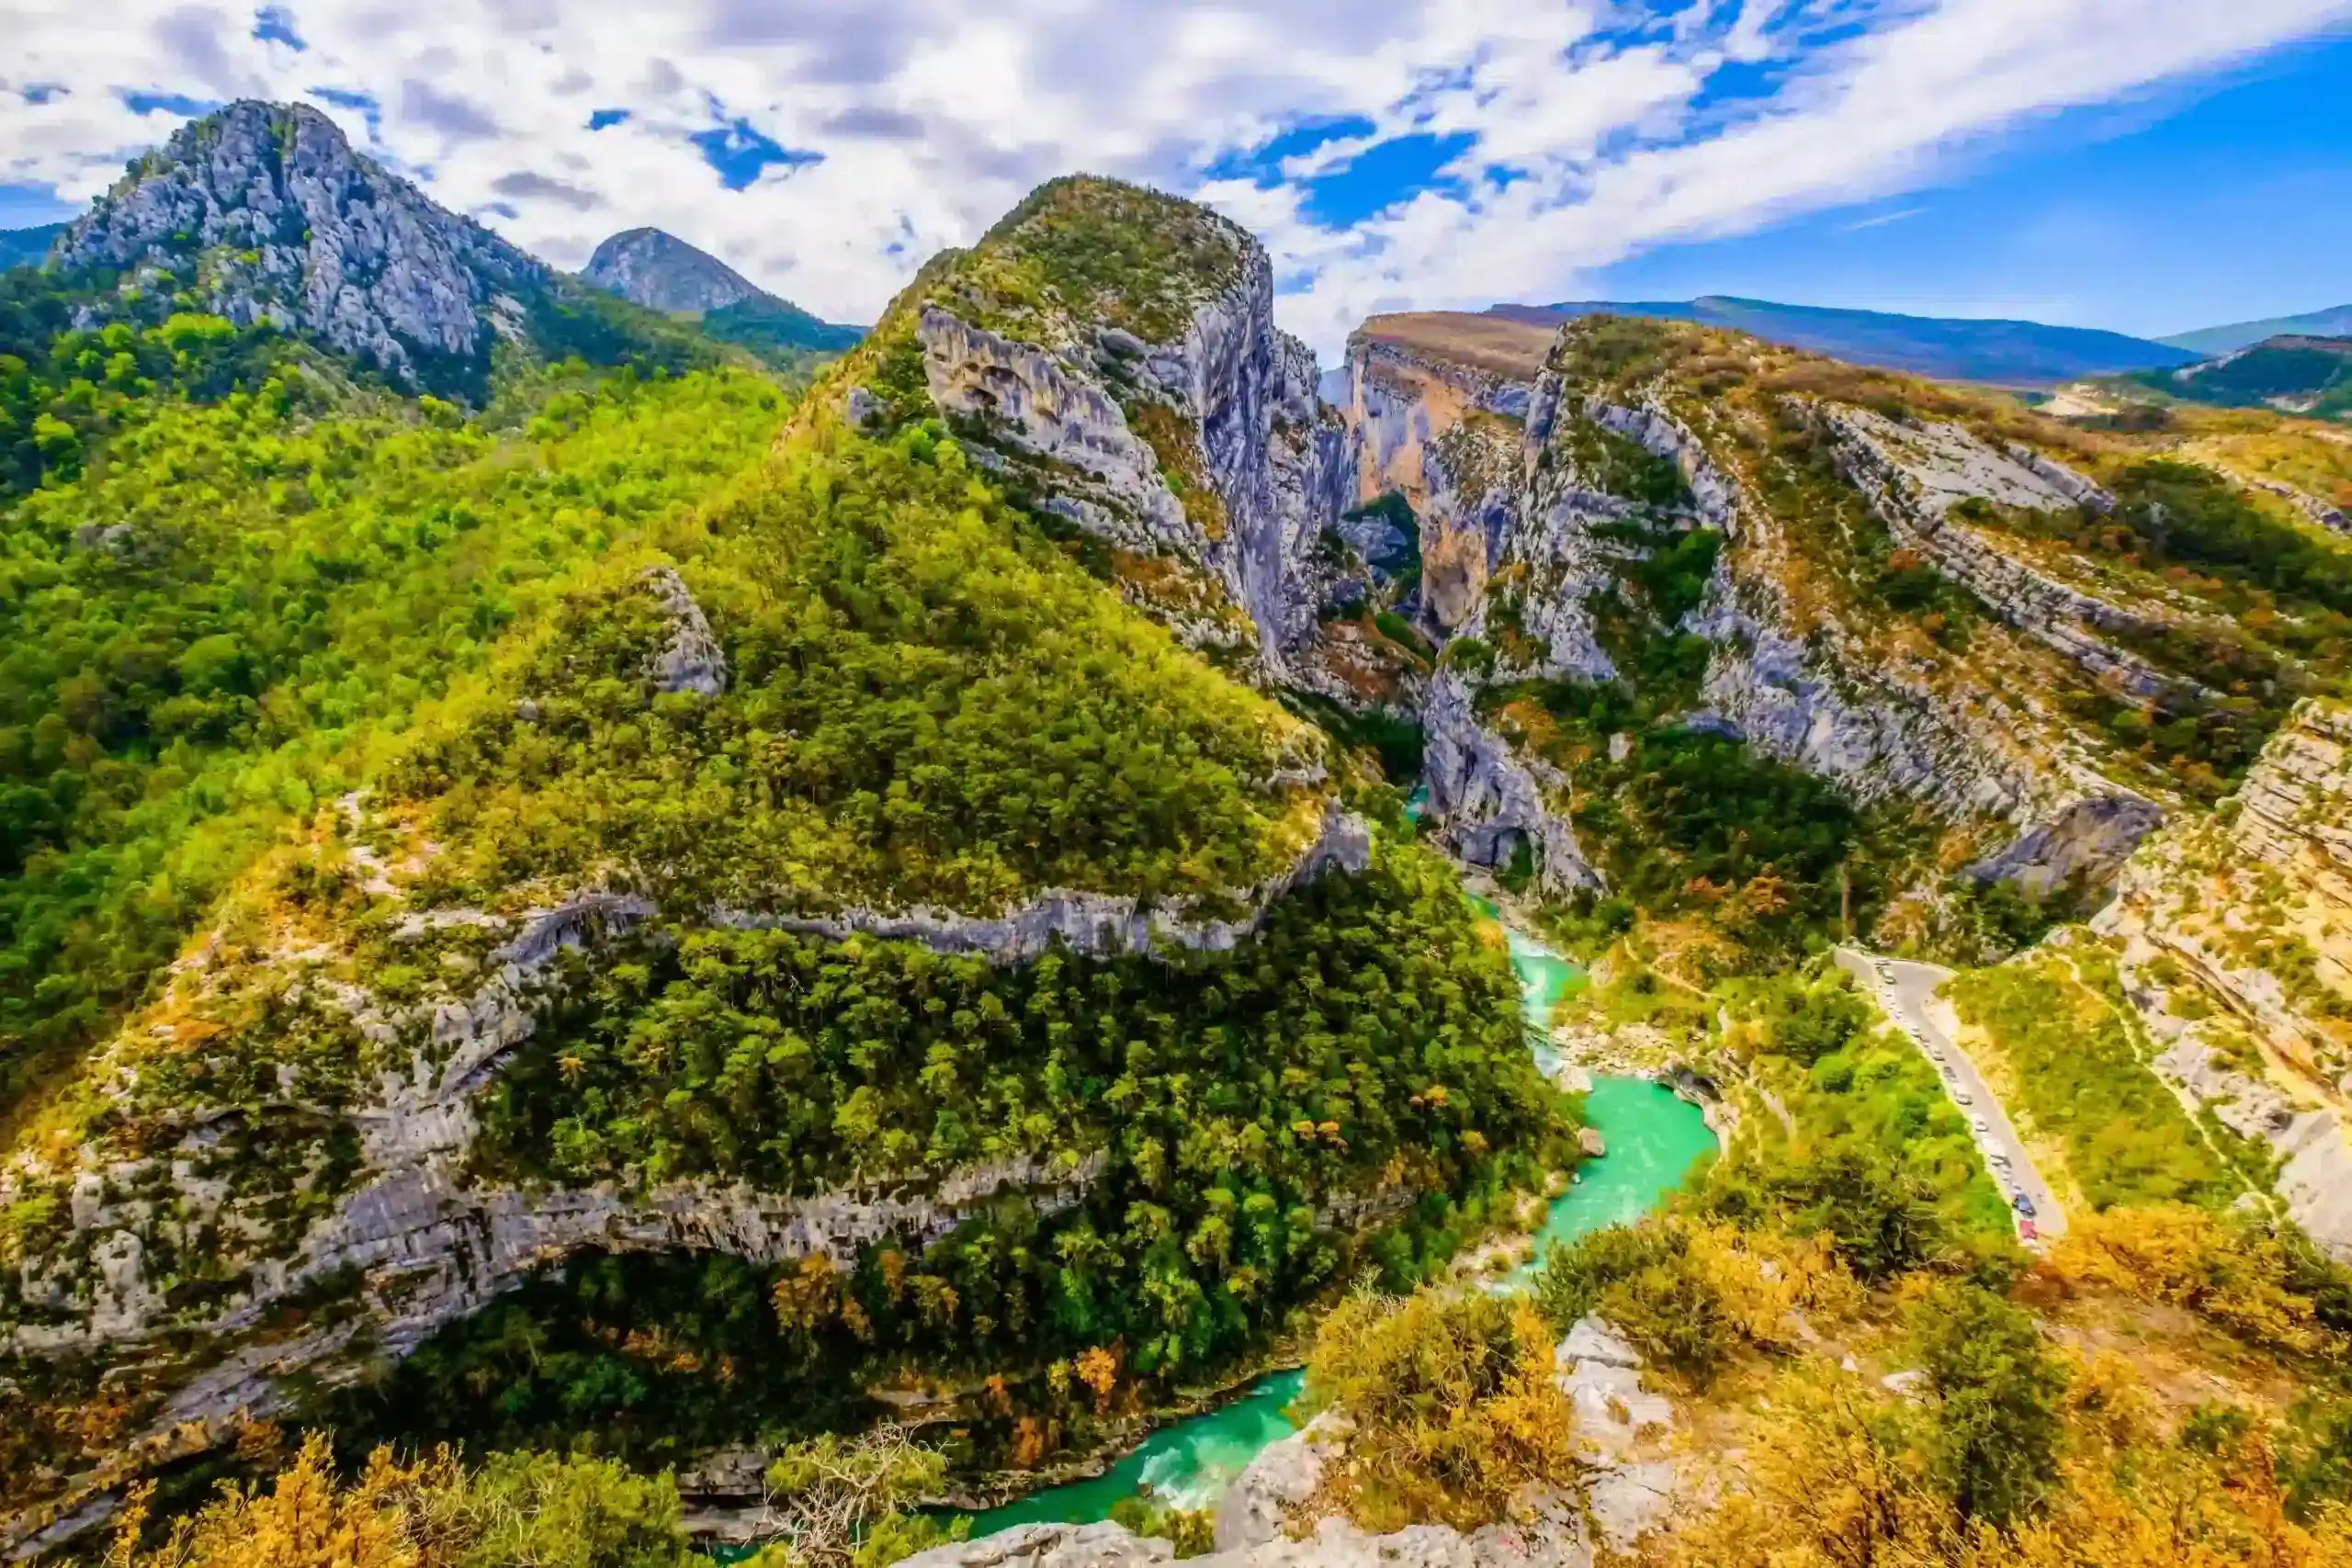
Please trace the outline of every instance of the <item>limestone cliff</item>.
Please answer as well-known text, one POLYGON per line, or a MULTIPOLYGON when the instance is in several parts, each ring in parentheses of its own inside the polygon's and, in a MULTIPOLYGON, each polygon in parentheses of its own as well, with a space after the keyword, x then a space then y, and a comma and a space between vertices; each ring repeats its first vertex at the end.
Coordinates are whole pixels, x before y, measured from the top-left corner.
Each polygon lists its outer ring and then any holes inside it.
POLYGON ((2233 647, 2233 624, 2151 573, 2033 536, 2037 519, 2114 514, 2118 497, 2053 448, 2075 439, 2053 424, 2023 429, 1962 405, 1942 419, 1894 409, 1902 385, 1720 333, 1603 321, 1571 324, 1540 353, 1487 341, 1487 318, 1376 318, 1351 343, 1349 415, 1356 444, 1359 495, 1398 491, 1420 516, 1427 627, 1469 640, 1487 661, 1470 685, 1535 679, 1592 684, 1623 679, 1626 628, 1626 583, 1694 532, 1720 540, 1704 593, 1676 627, 1711 647, 1690 719, 1832 780, 1860 801, 1914 799, 1975 839, 1979 878, 2015 881, 2032 892, 2102 885, 2174 801, 2176 792, 2081 716, 2119 702, 2143 707, 2154 724, 2233 708, 2194 649, 2233 647))
POLYGON ((1049 525, 1104 547, 1106 571, 1132 601, 1170 624, 1187 643, 1253 667, 1264 680, 1347 693, 1322 665, 1319 612, 1346 599, 1364 567, 1336 528, 1349 487, 1343 425, 1318 396, 1316 361, 1303 344, 1274 327, 1272 265, 1261 244, 1238 226, 1194 205, 1114 182, 1076 177, 1046 185, 967 253, 942 258, 893 305, 866 344, 821 390, 855 424, 876 430, 924 416, 943 417, 971 454, 1049 525))
POLYGON ((2352 1145, 2345 1132, 2352 1111, 2352 716, 2339 705, 2309 702, 2274 737, 2235 797, 2214 818, 2181 822, 2151 839, 2124 869, 2116 902, 2101 916, 2100 928, 2125 944, 2124 969, 2132 998, 2162 1049, 2154 1066, 2193 1106, 2208 1107, 2232 1132, 2267 1145, 2280 1163, 2275 1185, 2289 1214, 2333 1254, 2352 1260, 2352 1145))
POLYGON ((1354 442, 1353 500, 1363 503, 1392 491, 1402 496, 1419 520, 1422 603, 1434 627, 1449 632, 1463 626, 1473 614, 1513 529, 1519 500, 1517 447, 1547 333, 1497 319, 1404 315, 1374 317, 1351 335, 1347 349, 1345 415, 1354 442))

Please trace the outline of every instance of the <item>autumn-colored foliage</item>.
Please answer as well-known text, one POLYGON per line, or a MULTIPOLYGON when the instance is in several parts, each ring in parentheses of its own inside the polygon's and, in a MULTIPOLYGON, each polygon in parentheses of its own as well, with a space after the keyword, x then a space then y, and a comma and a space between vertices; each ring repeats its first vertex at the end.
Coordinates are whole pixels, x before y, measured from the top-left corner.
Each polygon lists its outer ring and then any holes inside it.
POLYGON ((1504 1517, 1514 1496, 1530 1484, 1566 1484, 1575 1478, 1574 1408, 1555 1380, 1551 1339, 1542 1318, 1531 1306, 1479 1293, 1453 1294, 1426 1290, 1404 1300, 1364 1293, 1350 1297, 1326 1320, 1316 1342, 1306 1378, 1308 1403, 1337 1406, 1354 1425, 1345 1464, 1330 1467, 1314 1512, 1343 1511, 1369 1530, 1384 1531, 1419 1521, 1469 1529, 1504 1517))

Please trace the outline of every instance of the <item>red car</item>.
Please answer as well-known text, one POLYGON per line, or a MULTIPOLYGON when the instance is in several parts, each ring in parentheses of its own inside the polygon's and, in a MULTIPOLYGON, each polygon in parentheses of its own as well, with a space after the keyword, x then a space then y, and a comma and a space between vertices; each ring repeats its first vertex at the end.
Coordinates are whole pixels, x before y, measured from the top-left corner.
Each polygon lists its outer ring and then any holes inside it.
POLYGON ((2030 1240, 2035 1239, 2037 1235, 2037 1226, 2032 1219, 2021 1216, 2018 1220, 2018 1234, 2021 1239, 2030 1240))

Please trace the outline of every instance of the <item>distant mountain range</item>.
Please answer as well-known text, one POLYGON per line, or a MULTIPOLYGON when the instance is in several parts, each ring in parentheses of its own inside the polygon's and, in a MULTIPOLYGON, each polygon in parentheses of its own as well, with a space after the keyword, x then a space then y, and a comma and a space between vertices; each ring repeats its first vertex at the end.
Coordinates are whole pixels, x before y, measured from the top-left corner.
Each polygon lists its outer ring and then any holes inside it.
POLYGON ((638 228, 613 235, 597 247, 582 275, 585 280, 647 309, 696 319, 706 335, 741 346, 777 367, 790 367, 814 355, 842 352, 860 341, 861 328, 826 322, 811 313, 761 288, 714 256, 657 228, 638 228))
POLYGON ((65 231, 67 224, 62 222, 16 230, 0 230, 0 270, 24 265, 38 265, 44 260, 51 246, 58 236, 65 231))
POLYGON ((1803 306, 1713 295, 1685 301, 1638 302, 1574 301, 1544 305, 1497 305, 1489 313, 1545 325, 1599 313, 1685 321, 1741 331, 1790 346, 1857 363, 1937 378, 2021 387, 2047 386, 2084 377, 2177 367, 2201 356, 2178 346, 2103 331, 2018 321, 1919 317, 1874 311, 1803 306))
POLYGON ((2303 314, 2216 326, 2161 339, 2163 343, 2204 355, 2225 355, 2272 338, 2285 336, 2330 338, 2352 336, 2352 303, 2303 314))
POLYGON ((2289 412, 2322 417, 2352 416, 2352 337, 2281 334, 2222 355, 2170 372, 2143 372, 2127 378, 2177 399, 2232 407, 2265 406, 2289 412))

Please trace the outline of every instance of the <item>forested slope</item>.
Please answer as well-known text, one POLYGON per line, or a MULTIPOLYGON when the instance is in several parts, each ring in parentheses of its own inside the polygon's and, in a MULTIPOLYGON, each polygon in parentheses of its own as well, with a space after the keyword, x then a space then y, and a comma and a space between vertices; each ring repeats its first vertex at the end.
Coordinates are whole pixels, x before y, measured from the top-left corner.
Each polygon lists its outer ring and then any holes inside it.
MULTIPOLYGON (((594 362, 503 339, 463 404, 403 386, 401 364, 349 353, 325 328, 205 315, 187 287, 164 312, 99 272, 28 284, 26 333, 56 327, 54 300, 113 288, 110 325, 53 331, 17 373, 32 457, 8 505, 6 664, 10 1154, 0 1187, 6 1377, 22 1397, 0 1464, 19 1535, 161 1463, 194 1464, 263 1414, 397 1434, 562 1443, 547 1409, 646 1455, 870 1418, 867 1388, 907 1377, 997 1380, 993 1453, 1085 1438, 1067 1367, 1091 1354, 1138 1393, 1258 1353, 1367 1259, 1402 1283, 1438 1265, 1505 1188, 1537 1185, 1572 1124, 1524 1052, 1513 984, 1439 862, 1349 810, 1361 768, 1269 698, 1220 674, 1076 561, 1007 475, 969 458, 934 411, 844 418, 845 371, 774 447, 786 397, 702 348, 672 366, 660 323, 594 362), (627 1421, 628 1354, 522 1372, 496 1410, 469 1396, 508 1334, 562 1334, 609 1252, 629 1254, 646 1311, 725 1257, 759 1306, 668 1371, 659 1411, 627 1421), (729 1392, 756 1364, 760 1398, 729 1392)), ((148 172, 176 200, 223 183, 219 142, 203 133, 148 172)), ((110 201, 153 205, 137 174, 110 201)))

